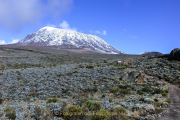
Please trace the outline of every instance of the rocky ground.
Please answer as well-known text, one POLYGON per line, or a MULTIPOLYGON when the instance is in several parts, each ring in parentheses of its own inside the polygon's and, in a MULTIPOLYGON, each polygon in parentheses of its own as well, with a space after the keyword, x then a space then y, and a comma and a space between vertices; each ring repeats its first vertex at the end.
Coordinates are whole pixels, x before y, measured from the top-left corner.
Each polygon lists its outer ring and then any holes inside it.
MULTIPOLYGON (((34 119, 39 120, 44 120, 75 119, 77 117, 76 119, 129 119, 138 119, 142 120, 149 119, 158 119, 163 118, 166 111, 174 109, 178 112, 179 107, 173 108, 170 106, 175 105, 179 106, 179 102, 176 95, 178 89, 177 84, 174 90, 171 84, 160 83, 159 73, 167 74, 167 78, 173 78, 173 81, 180 76, 179 70, 175 65, 168 61, 166 63, 169 67, 161 67, 161 69, 152 69, 153 71, 149 68, 156 68, 163 64, 164 59, 157 58, 149 59, 148 57, 120 55, 112 56, 113 55, 89 54, 58 53, 50 52, 43 52, 31 50, 27 51, 28 50, 6 49, 4 48, 0 50, 0 63, 1 67, 0 74, 0 119, 5 120, 5 119, 28 120, 34 119), (91 113, 95 111, 100 113, 104 112, 108 114, 111 112, 115 113, 120 112, 117 116, 103 116, 87 115, 81 116, 59 115, 60 111, 69 112, 69 113, 76 112, 91 113), (117 60, 124 60, 120 66, 115 65, 117 60), (149 75, 153 73, 158 75, 149 75), (133 57, 137 57, 134 60, 133 57), (155 62, 158 64, 153 64, 155 62)), ((174 120, 178 117, 178 113, 174 118, 174 120)), ((175 81, 174 84, 179 82, 175 81)), ((170 112, 169 115, 173 115, 170 112)))

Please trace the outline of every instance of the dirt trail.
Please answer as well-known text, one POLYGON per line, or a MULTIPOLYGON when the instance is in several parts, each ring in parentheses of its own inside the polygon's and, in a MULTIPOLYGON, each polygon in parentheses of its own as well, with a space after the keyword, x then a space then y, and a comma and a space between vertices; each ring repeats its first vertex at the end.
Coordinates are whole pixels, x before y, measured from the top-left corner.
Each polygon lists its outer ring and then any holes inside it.
POLYGON ((165 83, 170 87, 170 91, 168 95, 168 96, 171 100, 172 101, 171 105, 167 108, 167 110, 160 114, 158 118, 154 119, 157 120, 180 120, 180 88, 179 88, 176 86, 166 82, 163 80, 157 82, 161 83, 165 83))
MULTIPOLYGON (((158 115, 155 116, 158 116, 154 119, 157 120, 180 120, 180 88, 177 86, 171 84, 162 79, 157 82, 162 83, 166 83, 170 88, 170 90, 168 96, 172 102, 168 108, 162 113, 158 115)), ((146 78, 150 78, 154 76, 150 76, 146 74, 144 74, 146 78)), ((125 64, 128 64, 126 63, 131 62, 131 60, 129 60, 127 61, 126 59, 125 64)), ((131 68, 129 69, 129 68, 127 70, 136 70, 138 69, 131 68)), ((142 69, 141 71, 143 71, 142 69)))

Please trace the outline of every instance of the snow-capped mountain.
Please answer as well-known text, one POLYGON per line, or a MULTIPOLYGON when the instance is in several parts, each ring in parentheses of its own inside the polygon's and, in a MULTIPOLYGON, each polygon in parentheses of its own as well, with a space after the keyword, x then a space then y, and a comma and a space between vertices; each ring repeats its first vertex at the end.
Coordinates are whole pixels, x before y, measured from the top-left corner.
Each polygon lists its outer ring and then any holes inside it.
POLYGON ((102 53, 113 54, 122 54, 124 53, 120 51, 107 43, 102 39, 96 36, 88 34, 85 34, 72 30, 61 29, 52 27, 44 27, 39 30, 33 33, 28 35, 23 39, 16 44, 22 45, 41 46, 58 46, 61 48, 90 48, 94 50, 102 53))

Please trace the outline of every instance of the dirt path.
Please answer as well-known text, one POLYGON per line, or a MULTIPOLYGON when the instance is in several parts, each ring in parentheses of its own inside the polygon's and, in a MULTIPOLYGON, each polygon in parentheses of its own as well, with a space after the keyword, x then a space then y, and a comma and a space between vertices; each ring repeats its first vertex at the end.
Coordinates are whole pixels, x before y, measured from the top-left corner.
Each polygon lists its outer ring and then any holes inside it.
MULTIPOLYGON (((180 88, 177 86, 171 84, 162 79, 157 82, 162 83, 166 83, 170 88, 170 90, 168 96, 172 102, 168 108, 164 112, 160 114, 155 116, 155 120, 180 120, 180 88)), ((150 78, 154 76, 150 76, 146 74, 144 74, 146 78, 150 78)), ((126 63, 131 62, 131 60, 127 60, 129 61, 125 61, 125 64, 128 64, 126 63)), ((131 67, 130 69, 128 68, 127 70, 132 70, 132 69, 131 67)), ((134 70, 136 70, 138 69, 134 69, 133 67, 134 70)))
POLYGON ((154 119, 157 120, 180 120, 180 88, 179 88, 176 86, 166 82, 163 80, 157 82, 164 83, 165 83, 170 87, 170 91, 168 95, 168 96, 171 100, 172 101, 171 105, 167 108, 167 110, 160 114, 158 118, 154 119))

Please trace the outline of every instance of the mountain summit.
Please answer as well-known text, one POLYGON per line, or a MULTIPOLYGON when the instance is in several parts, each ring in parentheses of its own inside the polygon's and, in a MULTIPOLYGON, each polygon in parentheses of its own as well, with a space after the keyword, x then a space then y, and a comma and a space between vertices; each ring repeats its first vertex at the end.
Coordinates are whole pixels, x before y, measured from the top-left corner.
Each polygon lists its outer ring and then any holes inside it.
POLYGON ((39 30, 33 33, 28 35, 23 39, 16 44, 22 45, 35 46, 57 46, 60 48, 91 48, 91 49, 101 53, 114 54, 122 54, 124 53, 120 51, 107 43, 102 39, 96 36, 88 34, 85 34, 72 30, 61 29, 52 27, 44 27, 39 30))

